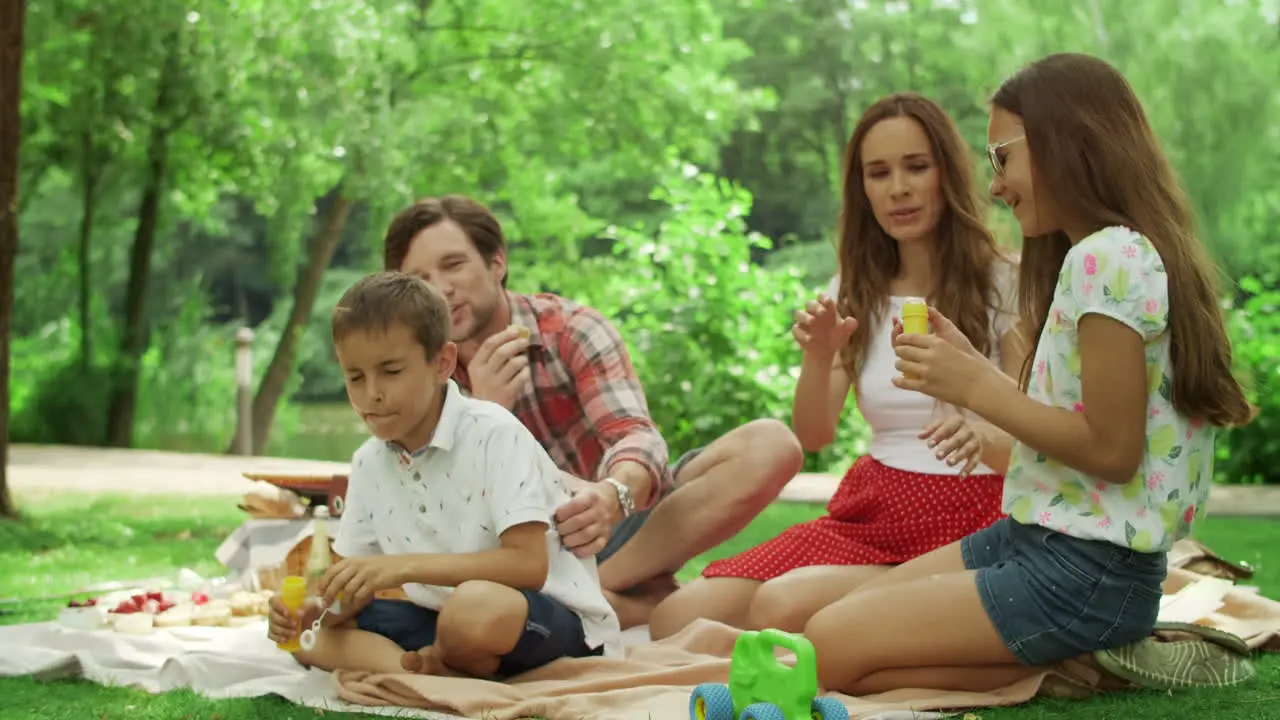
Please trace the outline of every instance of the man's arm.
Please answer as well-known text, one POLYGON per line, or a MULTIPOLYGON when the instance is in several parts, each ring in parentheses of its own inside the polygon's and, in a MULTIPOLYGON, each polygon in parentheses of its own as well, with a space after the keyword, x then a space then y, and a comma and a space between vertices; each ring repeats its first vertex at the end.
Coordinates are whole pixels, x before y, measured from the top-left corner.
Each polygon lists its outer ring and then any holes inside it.
POLYGON ((588 423, 603 441, 605 448, 598 479, 611 476, 628 487, 638 510, 647 507, 660 496, 671 481, 668 465, 669 448, 649 415, 646 399, 623 340, 611 323, 596 311, 582 307, 569 318, 560 350, 572 375, 588 423))

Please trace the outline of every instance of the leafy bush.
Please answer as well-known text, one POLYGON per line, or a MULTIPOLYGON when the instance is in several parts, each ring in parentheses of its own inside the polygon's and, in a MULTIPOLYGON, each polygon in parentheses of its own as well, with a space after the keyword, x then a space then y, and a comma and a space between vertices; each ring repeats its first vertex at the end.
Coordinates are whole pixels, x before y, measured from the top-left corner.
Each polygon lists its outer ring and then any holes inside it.
MULTIPOLYGON (((609 228, 614 252, 585 260, 562 294, 594 307, 615 322, 629 347, 648 398, 651 413, 667 439, 674 455, 705 445, 752 418, 775 418, 790 424, 790 407, 801 357, 789 333, 794 311, 815 293, 792 267, 768 268, 752 262, 752 251, 769 247, 769 239, 746 231, 745 218, 752 204, 749 193, 692 166, 675 163, 663 184, 650 196, 668 208, 664 218, 653 227, 609 228)), ((865 428, 850 404, 833 447, 807 460, 807 468, 840 471, 865 448, 865 428)))
POLYGON ((1220 482, 1243 484, 1280 483, 1280 293, 1275 282, 1246 276, 1239 283, 1244 298, 1235 303, 1229 319, 1235 358, 1249 387, 1250 400, 1261 409, 1259 416, 1248 426, 1225 433, 1219 443, 1216 475, 1220 482))

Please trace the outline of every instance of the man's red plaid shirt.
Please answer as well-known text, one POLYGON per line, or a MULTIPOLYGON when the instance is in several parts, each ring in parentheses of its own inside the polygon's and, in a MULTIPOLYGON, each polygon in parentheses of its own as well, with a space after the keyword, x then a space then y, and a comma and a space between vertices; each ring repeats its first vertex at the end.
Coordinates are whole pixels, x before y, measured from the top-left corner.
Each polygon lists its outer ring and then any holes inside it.
MULTIPOLYGON (((561 469, 586 480, 600 480, 620 460, 634 461, 647 469, 654 480, 653 501, 664 495, 671 486, 668 446, 650 418, 646 398, 622 339, 611 323, 595 310, 548 293, 526 295, 508 292, 512 323, 529 328, 530 386, 512 411, 535 436, 561 469)), ((472 387, 466 370, 460 364, 453 377, 468 393, 472 387)))

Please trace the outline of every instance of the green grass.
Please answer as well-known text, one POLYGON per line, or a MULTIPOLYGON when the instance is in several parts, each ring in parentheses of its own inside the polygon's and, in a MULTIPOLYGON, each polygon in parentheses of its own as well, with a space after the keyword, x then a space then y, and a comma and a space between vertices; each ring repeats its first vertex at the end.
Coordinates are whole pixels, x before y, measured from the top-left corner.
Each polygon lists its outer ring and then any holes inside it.
MULTIPOLYGON (((178 567, 187 567, 207 576, 221 574, 212 552, 244 518, 233 502, 221 498, 105 497, 60 497, 27 503, 24 522, 0 524, 0 598, 30 598, 74 590, 93 583, 173 575, 178 567)), ((88 718, 98 720, 256 720, 260 718, 371 718, 377 716, 311 710, 272 698, 212 701, 184 691, 155 696, 124 688, 108 688, 84 682, 37 683, 27 679, 0 679, 0 719, 53 720, 88 718)), ((1246 688, 1232 690, 1107 696, 1086 703, 1041 700, 1016 708, 974 711, 981 720, 1042 720, 1074 718, 1148 720, 1182 717, 1212 716, 1217 720, 1240 720, 1262 716, 1280 700, 1280 657, 1272 655, 1259 659, 1261 677, 1246 688)), ((1227 558, 1251 562, 1259 573, 1255 581, 1269 597, 1280 597, 1280 520, 1212 518, 1198 532, 1199 538, 1227 558)), ((821 507, 783 503, 770 508, 735 539, 695 560, 680 575, 685 579, 693 577, 710 561, 739 551, 771 537, 788 525, 814 517, 821 507)), ((0 604, 0 624, 37 621, 53 618, 63 600, 0 604)))

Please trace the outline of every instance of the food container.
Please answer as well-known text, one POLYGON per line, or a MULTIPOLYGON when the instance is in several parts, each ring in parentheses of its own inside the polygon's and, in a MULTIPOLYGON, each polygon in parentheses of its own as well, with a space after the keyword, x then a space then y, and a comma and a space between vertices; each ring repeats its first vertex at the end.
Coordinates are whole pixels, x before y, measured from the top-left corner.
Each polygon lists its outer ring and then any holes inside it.
POLYGON ((57 622, 61 625, 70 629, 89 631, 98 630, 104 627, 107 623, 107 614, 103 608, 96 606, 88 606, 84 607, 67 607, 62 609, 58 615, 57 622))
POLYGON ((138 612, 134 613, 113 613, 112 624, 116 632, 127 634, 146 634, 152 632, 154 628, 154 616, 147 612, 138 612))

